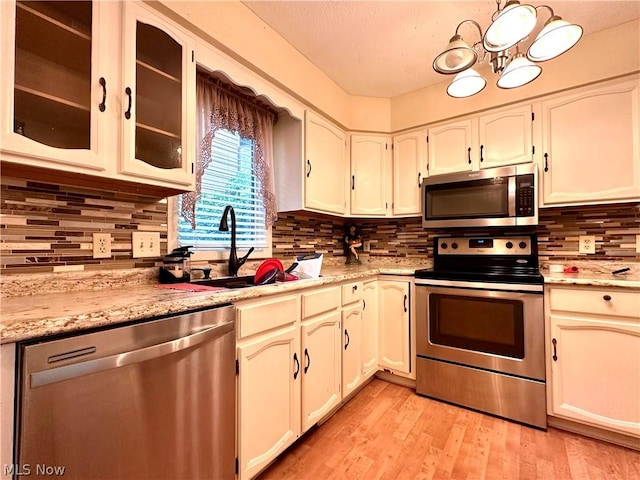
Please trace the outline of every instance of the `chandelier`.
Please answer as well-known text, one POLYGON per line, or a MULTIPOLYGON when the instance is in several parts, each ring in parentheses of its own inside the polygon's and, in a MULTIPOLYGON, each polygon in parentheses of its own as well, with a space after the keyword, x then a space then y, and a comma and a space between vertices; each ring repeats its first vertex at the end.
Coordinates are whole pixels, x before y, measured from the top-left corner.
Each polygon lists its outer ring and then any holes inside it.
POLYGON ((533 81, 541 74, 542 69, 537 63, 552 59, 567 51, 577 43, 582 36, 583 30, 581 26, 570 23, 555 15, 551 7, 544 5, 536 7, 529 5, 522 5, 516 0, 507 0, 502 10, 500 0, 496 0, 497 10, 492 16, 492 22, 483 34, 480 26, 475 20, 464 20, 458 25, 445 50, 434 59, 433 67, 436 72, 443 74, 457 74, 446 90, 450 96, 460 98, 472 96, 484 89, 487 81, 472 68, 476 63, 481 63, 488 57, 492 72, 500 76, 497 81, 497 86, 504 89, 517 88, 533 81), (550 13, 550 17, 524 55, 520 50, 520 43, 527 38, 536 27, 538 9, 547 9, 550 13), (479 40, 470 46, 463 39, 459 32, 461 27, 466 24, 475 25, 479 34, 479 40))

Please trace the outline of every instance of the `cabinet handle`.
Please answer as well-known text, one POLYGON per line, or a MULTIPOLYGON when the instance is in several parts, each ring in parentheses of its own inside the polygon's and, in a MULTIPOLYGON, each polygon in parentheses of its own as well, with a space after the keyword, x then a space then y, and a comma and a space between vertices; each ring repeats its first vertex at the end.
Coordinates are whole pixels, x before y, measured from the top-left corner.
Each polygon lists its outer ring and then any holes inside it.
POLYGON ((351 187, 353 191, 355 188, 355 175, 352 175, 352 180, 351 178, 352 182, 350 183, 352 183, 351 187))
POLYGON ((421 186, 421 172, 418 172, 418 188, 422 187, 421 186))
POLYGON ((306 374, 310 366, 310 358, 307 347, 306 349, 305 347, 305 355, 307 362, 307 363, 304 369, 304 373, 306 374))
POLYGON ((609 295, 605 295, 604 294, 603 299, 608 302, 611 301, 612 297, 609 295))
POLYGON ((99 105, 99 108, 100 112, 104 112, 106 109, 106 97, 107 93, 106 88, 106 81, 104 77, 99 78, 99 84, 102 86, 103 90, 103 94, 102 101, 99 105))
POLYGON ((557 351, 557 341, 554 337, 552 340, 553 348, 553 360, 556 361, 558 360, 557 351))
POLYGON ((125 113, 125 117, 127 120, 131 118, 132 97, 132 91, 130 87, 126 87, 125 92, 128 97, 128 107, 125 113))
POLYGON ((407 303, 408 297, 405 293, 404 298, 404 312, 407 312, 407 303))
POLYGON ((308 158, 307 162, 308 168, 306 175, 308 179, 309 178, 311 173, 312 167, 310 160, 308 158))
POLYGON ((471 164, 472 163, 471 156, 471 147, 468 147, 468 164, 471 164))
POLYGON ((483 148, 484 148, 482 144, 480 147, 480 162, 483 162, 484 161, 483 154, 483 148))
POLYGON ((300 370, 300 364, 297 355, 297 353, 294 353, 294 355, 293 359, 296 364, 296 370, 293 375, 294 380, 296 380, 300 370))
POLYGON ((348 347, 350 342, 350 338, 347 329, 345 329, 346 344, 345 344, 344 348, 346 351, 348 347))
POLYGON ((544 172, 548 172, 549 169, 548 164, 548 153, 545 153, 544 156, 545 161, 544 172))
POLYGON ((352 292, 358 291, 357 290, 358 286, 356 285, 355 284, 352 288, 352 292))
POLYGON ((364 298, 363 301, 363 310, 366 309, 366 302, 364 298))

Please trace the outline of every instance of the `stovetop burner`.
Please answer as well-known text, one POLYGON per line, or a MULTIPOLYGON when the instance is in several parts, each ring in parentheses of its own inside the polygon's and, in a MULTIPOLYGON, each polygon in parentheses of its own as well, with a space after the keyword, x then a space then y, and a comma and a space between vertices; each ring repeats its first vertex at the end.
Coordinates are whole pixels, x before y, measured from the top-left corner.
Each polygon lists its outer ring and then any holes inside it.
POLYGON ((528 235, 484 237, 439 237, 435 239, 434 254, 434 269, 417 270, 415 274, 416 278, 461 281, 488 282, 522 284, 543 284, 543 278, 539 271, 537 245, 537 238, 535 234, 528 235))

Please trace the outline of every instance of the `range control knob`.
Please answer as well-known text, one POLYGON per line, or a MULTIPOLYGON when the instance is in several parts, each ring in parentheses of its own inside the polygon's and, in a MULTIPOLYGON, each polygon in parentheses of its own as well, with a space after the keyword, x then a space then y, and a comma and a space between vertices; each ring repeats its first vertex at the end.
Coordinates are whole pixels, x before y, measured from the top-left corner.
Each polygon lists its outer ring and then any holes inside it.
POLYGON ((521 249, 525 249, 527 247, 527 243, 523 241, 522 240, 519 244, 519 248, 521 249))
POLYGON ((447 243, 443 242, 440 244, 440 248, 444 250, 445 249, 448 247, 447 243))
POLYGON ((458 244, 454 242, 455 243, 451 243, 453 244, 451 245, 454 250, 458 248, 458 244))
POLYGON ((506 246, 507 249, 509 249, 513 248, 513 243, 510 241, 508 241, 505 246, 506 246))

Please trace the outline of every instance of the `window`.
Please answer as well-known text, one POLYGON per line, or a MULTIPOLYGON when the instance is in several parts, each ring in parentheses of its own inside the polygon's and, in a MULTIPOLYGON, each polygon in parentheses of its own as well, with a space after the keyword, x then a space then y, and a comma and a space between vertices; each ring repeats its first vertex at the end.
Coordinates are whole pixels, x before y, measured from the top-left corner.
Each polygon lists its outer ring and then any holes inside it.
MULTIPOLYGON (((221 258, 214 253, 230 248, 230 232, 219 232, 219 225, 226 205, 233 205, 236 218, 236 239, 238 248, 243 249, 253 247, 257 250, 266 250, 266 254, 270 255, 271 240, 270 231, 265 228, 265 209, 259 191, 259 181, 253 170, 253 154, 254 142, 228 130, 220 129, 216 131, 211 146, 211 162, 205 170, 202 177, 201 196, 196 205, 196 230, 180 215, 178 215, 178 246, 194 246, 193 250, 199 252, 208 252, 212 255, 198 254, 199 259, 208 259, 221 258)), ((181 196, 178 196, 178 211, 181 211, 181 196)))

